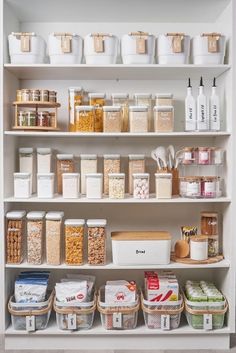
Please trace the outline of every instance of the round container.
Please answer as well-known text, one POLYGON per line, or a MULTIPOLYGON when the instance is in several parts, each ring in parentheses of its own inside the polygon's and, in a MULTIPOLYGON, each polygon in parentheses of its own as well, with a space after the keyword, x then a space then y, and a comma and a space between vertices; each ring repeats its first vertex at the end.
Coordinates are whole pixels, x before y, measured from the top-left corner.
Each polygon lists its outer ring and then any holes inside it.
POLYGON ((129 94, 125 93, 113 93, 111 94, 112 102, 113 106, 119 106, 121 107, 122 121, 122 131, 124 132, 128 132, 129 130, 129 94))
POLYGON ((106 229, 107 221, 104 219, 88 219, 87 221, 88 235, 88 264, 93 265, 105 265, 106 263, 106 229))
POLYGON ((212 149, 209 147, 198 147, 198 164, 203 165, 210 165, 212 162, 211 153, 212 155, 212 149))
POLYGON ((172 174, 170 173, 156 173, 155 176, 156 197, 158 199, 170 199, 172 196, 172 174))
POLYGON ((105 132, 120 133, 122 130, 122 120, 121 107, 119 106, 104 106, 103 109, 103 131, 105 132))
POLYGON ((65 223, 65 263, 68 265, 82 265, 84 262, 84 230, 85 220, 83 219, 66 219, 64 225, 65 223))
POLYGON ((203 33, 205 34, 195 36, 192 41, 192 46, 193 64, 224 64, 224 59, 226 47, 226 38, 224 35, 211 33, 203 33))
POLYGON ((79 106, 83 104, 83 89, 80 87, 71 87, 68 89, 69 105, 69 130, 70 132, 74 132, 76 131, 76 127, 75 123, 76 119, 76 106, 79 106))
POLYGON ((148 107, 146 106, 130 106, 129 109, 129 122, 130 126, 129 128, 130 132, 135 133, 147 133, 148 131, 148 107))
POLYGON ((54 103, 58 102, 57 101, 57 92, 55 91, 49 91, 49 102, 54 103))
POLYGON ((31 93, 29 89, 22 89, 21 92, 21 100, 22 102, 26 102, 30 101, 31 97, 31 93))
POLYGON ((36 126, 36 111, 27 111, 26 114, 26 118, 27 126, 36 126))
POLYGON ((149 173, 136 173, 134 174, 133 175, 133 197, 137 199, 148 199, 149 197, 149 173))
POLYGON ((214 236, 219 234, 219 227, 218 222, 219 224, 218 217, 218 213, 216 212, 201 212, 201 232, 203 235, 214 236))
POLYGON ((155 39, 154 35, 148 33, 140 32, 134 32, 127 34, 123 35, 121 42, 121 48, 122 58, 123 64, 154 64, 155 48, 155 39))
POLYGON ((103 107, 105 104, 105 93, 89 93, 88 98, 89 96, 89 102, 90 106, 93 106, 95 110, 94 111, 95 115, 94 119, 94 131, 97 132, 102 132, 103 130, 103 107))
POLYGON ((38 112, 37 119, 37 126, 45 127, 49 127, 50 125, 50 119, 49 112, 47 111, 40 111, 42 112, 38 112))
POLYGON ((193 147, 185 147, 183 150, 183 155, 182 164, 186 165, 190 165, 195 163, 195 148, 193 147))
POLYGON ((214 198, 216 197, 217 189, 216 187, 217 177, 214 177, 208 176, 206 177, 202 177, 201 180, 201 196, 204 198, 214 198))
POLYGON ((43 102, 48 102, 49 100, 49 91, 44 89, 40 90, 40 101, 43 102))
POLYGON ((191 237, 190 242, 190 258, 193 260, 200 261, 207 260, 208 258, 208 237, 202 235, 200 236, 191 237))
POLYGON ((174 110, 173 106, 155 106, 154 109, 154 131, 157 132, 172 132, 174 129, 174 110))
POLYGON ((103 174, 101 173, 91 173, 85 175, 86 179, 86 197, 90 199, 100 199, 102 198, 103 182, 103 174))
POLYGON ((76 114, 75 127, 75 131, 80 132, 94 132, 95 120, 95 108, 92 106, 76 106, 76 114))
POLYGON ((108 174, 109 180, 109 198, 114 199, 124 199, 125 195, 125 173, 110 173, 112 174, 108 174))
POLYGON ((118 47, 119 41, 117 37, 111 34, 101 33, 89 33, 84 39, 84 53, 86 64, 99 65, 103 65, 116 64, 117 57, 118 51, 118 47))
POLYGON ((107 195, 109 194, 109 179, 108 175, 112 173, 120 173, 120 155, 118 154, 113 154, 109 155, 105 155, 103 156, 104 160, 104 167, 103 171, 104 179, 104 194, 107 195))
POLYGON ((166 34, 160 34, 157 39, 158 44, 157 45, 157 58, 159 64, 188 64, 189 60, 190 52, 190 36, 186 35, 183 33, 168 33, 166 34))
POLYGON ((31 92, 31 95, 30 100, 35 102, 40 101, 40 91, 36 89, 37 90, 31 90, 30 94, 31 92))
POLYGON ((45 211, 32 211, 34 212, 29 212, 26 217, 27 219, 27 262, 30 264, 36 265, 40 265, 42 263, 43 251, 43 232, 44 224, 43 220, 45 215, 45 211))
POLYGON ((185 180, 186 185, 185 186, 185 191, 186 193, 184 197, 191 198, 200 198, 201 196, 201 179, 200 177, 196 177, 192 176, 194 177, 186 177, 185 180))

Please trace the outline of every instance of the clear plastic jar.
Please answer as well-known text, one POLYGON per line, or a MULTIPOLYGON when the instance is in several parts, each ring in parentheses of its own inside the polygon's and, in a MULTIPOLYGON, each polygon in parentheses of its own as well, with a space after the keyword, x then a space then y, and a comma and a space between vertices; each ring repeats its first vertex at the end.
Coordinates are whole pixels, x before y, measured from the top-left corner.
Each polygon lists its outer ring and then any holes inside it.
POLYGON ((30 264, 36 265, 40 265, 42 263, 43 253, 43 242, 44 220, 45 212, 43 211, 33 211, 28 213, 26 217, 27 219, 27 262, 30 264))
POLYGON ((74 158, 73 154, 57 154, 57 190, 58 194, 62 194, 62 174, 65 173, 74 173, 75 166, 74 165, 74 158))
POLYGON ((6 214, 6 218, 7 222, 6 227, 6 262, 10 264, 10 263, 19 264, 21 263, 23 259, 24 239, 24 234, 25 228, 24 219, 26 212, 24 211, 11 211, 6 214))
POLYGON ((125 173, 112 173, 108 175, 109 177, 109 198, 114 199, 124 199, 125 195, 125 173))
POLYGON ((146 106, 148 109, 148 124, 147 131, 152 131, 152 117, 153 113, 152 108, 152 94, 148 93, 135 93, 134 95, 134 99, 135 103, 133 103, 137 106, 146 106))
POLYGON ((148 107, 146 106, 130 106, 129 109, 129 116, 130 132, 135 133, 144 133, 148 132, 148 107))
POLYGON ((91 173, 85 175, 86 179, 86 197, 90 199, 100 199, 102 198, 103 184, 103 174, 101 173, 91 173))
POLYGON ((37 148, 37 173, 50 173, 51 171, 52 153, 52 149, 50 148, 37 148))
POLYGON ((212 162, 211 153, 212 155, 212 149, 209 147, 198 147, 198 164, 201 165, 210 165, 212 162))
POLYGON ((154 131, 157 132, 172 132, 174 129, 174 110, 173 106, 155 106, 154 109, 154 131))
POLYGON ((182 196, 189 198, 200 198, 201 196, 201 177, 197 177, 193 176, 194 177, 186 177, 181 180, 181 182, 184 181, 185 183, 185 194, 182 196))
POLYGON ((91 265, 105 265, 106 263, 106 227, 107 221, 104 219, 88 219, 87 221, 88 233, 88 263, 91 265))
POLYGON ((134 174, 133 175, 133 197, 137 199, 148 199, 149 197, 149 173, 136 173, 134 174))
POLYGON ((111 93, 113 107, 114 106, 119 106, 121 107, 122 121, 122 131, 124 132, 128 132, 129 130, 129 95, 126 93, 113 93, 112 95, 111 93))
POLYGON ((109 132, 118 133, 122 131, 122 122, 121 107, 119 106, 104 106, 103 109, 103 131, 105 132, 109 132))
POLYGON ((221 148, 213 147, 211 148, 212 164, 216 165, 220 165, 223 164, 224 160, 224 150, 221 148))
POLYGON ((30 191, 32 194, 33 190, 33 186, 34 168, 34 152, 33 148, 29 147, 30 148, 19 148, 19 172, 22 173, 29 173, 30 175, 30 191))
POLYGON ((61 212, 48 212, 46 215, 46 263, 49 265, 56 265, 54 266, 60 265, 61 261, 61 251, 62 223, 62 219, 65 213, 61 212))
POLYGON ((81 160, 80 170, 81 174, 81 194, 86 194, 86 179, 85 175, 88 174, 93 173, 97 173, 97 155, 95 154, 83 154, 80 156, 81 160))
POLYGON ((103 93, 89 93, 89 104, 95 108, 95 112, 94 131, 97 132, 103 132, 103 107, 105 104, 105 94, 103 93))
POLYGON ((158 106, 173 106, 173 94, 169 93, 156 93, 155 96, 155 105, 158 106))
POLYGON ((172 196, 172 174, 170 173, 156 173, 155 176, 156 195, 156 198, 159 199, 170 199, 172 196))
POLYGON ((83 91, 81 87, 71 87, 68 89, 69 101, 69 131, 71 132, 75 132, 76 130, 76 108, 77 106, 81 106, 83 103, 83 91))
POLYGON ((84 230, 85 220, 83 219, 68 219, 66 220, 65 221, 65 263, 68 265, 82 265, 84 262, 84 230))
POLYGON ((134 154, 130 154, 129 157, 129 194, 132 195, 133 193, 133 174, 138 173, 145 173, 145 157, 144 155, 134 154))
POLYGON ((62 174, 63 182, 63 194, 62 192, 63 198, 78 198, 79 196, 79 190, 80 178, 80 174, 78 173, 64 173, 66 174, 62 174))
POLYGON ((54 190, 55 174, 53 173, 38 173, 37 176, 37 194, 38 198, 53 198, 54 196, 54 190))
POLYGON ((76 114, 75 131, 78 132, 94 132, 95 112, 95 108, 91 106, 76 106, 76 114))
POLYGON ((217 177, 206 176, 201 178, 201 196, 204 198, 215 198, 217 194, 216 184, 217 180, 217 177))
POLYGON ((208 236, 208 257, 214 257, 219 255, 219 237, 218 235, 214 235, 212 236, 208 236))
POLYGON ((112 154, 110 155, 105 155, 103 156, 104 160, 104 168, 103 172, 104 180, 104 194, 107 195, 108 195, 109 191, 109 179, 108 175, 111 173, 120 173, 120 155, 118 154, 112 154))
POLYGON ((30 173, 14 173, 14 197, 17 198, 30 198, 31 194, 31 179, 30 181, 31 176, 30 173))
POLYGON ((187 165, 191 165, 195 163, 196 161, 196 157, 195 148, 193 147, 186 147, 184 148, 183 149, 183 155, 182 164, 187 165))

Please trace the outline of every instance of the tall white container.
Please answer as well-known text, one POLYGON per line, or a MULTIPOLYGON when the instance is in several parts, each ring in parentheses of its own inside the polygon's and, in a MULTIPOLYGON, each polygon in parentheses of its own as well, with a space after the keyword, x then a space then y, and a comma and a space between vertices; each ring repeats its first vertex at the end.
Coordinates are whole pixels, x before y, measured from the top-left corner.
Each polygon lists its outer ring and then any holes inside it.
POLYGON ((183 33, 168 33, 166 34, 159 34, 157 41, 157 58, 159 64, 188 64, 189 60, 190 52, 190 36, 186 35, 183 33))
POLYGON ((97 65, 103 65, 116 64, 117 57, 118 51, 118 43, 119 43, 118 39, 115 35, 111 34, 103 33, 90 33, 85 37, 84 42, 84 53, 86 64, 97 65))
POLYGON ((121 49, 122 57, 123 64, 153 64, 155 55, 155 37, 149 33, 139 32, 133 32, 126 34, 122 37, 121 45, 121 49))
POLYGON ((192 41, 192 46, 193 64, 223 64, 225 55, 226 43, 226 36, 216 33, 203 33, 203 34, 195 36, 192 41))
POLYGON ((49 34, 48 43, 48 50, 51 64, 80 64, 82 60, 83 42, 82 38, 78 35, 74 33, 54 33, 49 34))

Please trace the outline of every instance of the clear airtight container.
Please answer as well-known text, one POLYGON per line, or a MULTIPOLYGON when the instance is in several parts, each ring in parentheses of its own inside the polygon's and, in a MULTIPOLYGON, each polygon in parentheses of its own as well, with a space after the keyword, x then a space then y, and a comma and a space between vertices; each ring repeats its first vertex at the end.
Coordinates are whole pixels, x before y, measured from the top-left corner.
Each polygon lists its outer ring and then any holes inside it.
POLYGON ((24 211, 11 211, 6 214, 6 250, 6 262, 8 263, 12 263, 19 264, 21 263, 23 259, 24 239, 24 231, 25 231, 24 227, 25 223, 24 219, 26 212, 24 211))
POLYGON ((119 106, 104 106, 103 109, 103 131, 105 132, 109 132, 118 133, 122 131, 122 120, 121 107, 119 106))
POLYGON ((149 173, 135 173, 137 174, 133 174, 133 197, 137 199, 148 199, 149 197, 149 173))
POLYGON ((52 149, 50 148, 37 148, 37 173, 50 173, 51 171, 52 152, 52 149))
POLYGON ((62 191, 63 198, 78 198, 79 196, 79 187, 80 177, 79 173, 64 173, 66 174, 62 174, 63 182, 63 193, 62 191))
POLYGON ((37 176, 37 194, 38 198, 53 198, 54 196, 54 186, 55 174, 53 173, 38 173, 37 176))
POLYGON ((88 233, 88 264, 93 265, 105 265, 106 263, 106 229, 107 221, 104 219, 88 219, 87 221, 88 233))
POLYGON ((27 262, 30 264, 36 265, 40 265, 42 263, 43 251, 43 244, 44 224, 44 220, 45 212, 43 211, 33 211, 28 213, 26 217, 27 219, 27 262))
POLYGON ((90 199, 98 199, 102 198, 103 184, 103 174, 101 173, 91 173, 85 175, 86 177, 86 197, 90 199))
POLYGON ((109 198, 114 199, 123 199, 125 196, 125 173, 111 173, 113 174, 109 174, 109 198))
POLYGON ((61 261, 61 251, 62 223, 62 219, 65 213, 61 212, 48 212, 46 215, 46 263, 49 265, 56 265, 54 266, 60 265, 61 261))
POLYGON ((111 93, 112 102, 113 106, 119 106, 121 107, 122 121, 122 131, 125 132, 129 131, 129 94, 125 93, 113 93, 112 95, 111 93))
POLYGON ((34 192, 33 191, 33 186, 34 168, 34 152, 33 148, 19 148, 19 172, 22 173, 30 173, 30 193, 34 192))
POLYGON ((144 155, 134 154, 130 154, 129 157, 129 192, 132 196, 133 192, 133 174, 138 173, 145 173, 145 157, 144 155))
POLYGON ((170 199, 172 196, 172 174, 170 173, 156 173, 155 176, 156 197, 158 199, 170 199))
POLYGON ((94 129, 95 132, 102 132, 103 130, 103 107, 105 104, 105 93, 89 93, 89 98, 90 106, 93 106, 95 110, 95 114, 94 129))
POLYGON ((88 174, 93 173, 97 173, 97 155, 95 154, 81 154, 80 159, 81 157, 81 163, 80 167, 81 175, 81 194, 86 194, 86 179, 85 175, 88 174))
POLYGON ((83 89, 80 87, 71 87, 68 89, 69 101, 69 130, 70 132, 74 132, 77 131, 76 128, 76 108, 77 106, 81 106, 83 103, 83 89))
POLYGON ((130 132, 135 133, 144 133, 148 132, 148 107, 146 106, 130 106, 129 109, 129 118, 130 132))
POLYGON ((82 265, 84 261, 84 230, 85 220, 83 219, 68 219, 66 220, 65 221, 65 263, 68 265, 82 265))
POLYGON ((148 107, 148 131, 151 131, 152 129, 152 117, 153 113, 152 108, 152 94, 148 93, 135 93, 134 96, 135 105, 138 106, 144 106, 148 107))
POLYGON ((174 110, 173 106, 155 106, 154 109, 154 131, 157 132, 172 132, 174 129, 174 110))
POLYGON ((75 126, 76 124, 75 131, 80 132, 94 132, 95 130, 95 108, 92 106, 76 106, 76 121, 75 126))
POLYGON ((74 173, 75 166, 74 165, 74 158, 73 154, 57 154, 57 190, 58 194, 62 194, 62 174, 67 173, 74 173))
POLYGON ((110 155, 108 154, 103 156, 104 160, 104 168, 103 172, 104 178, 104 194, 107 195, 108 195, 109 191, 109 179, 108 175, 111 173, 120 173, 120 155, 118 154, 112 154, 110 155))
POLYGON ((173 106, 173 94, 169 93, 156 93, 155 96, 155 105, 158 106, 173 106))
POLYGON ((30 198, 31 194, 31 187, 30 189, 31 183, 31 178, 30 180, 31 174, 29 173, 14 173, 14 197, 17 198, 30 198))

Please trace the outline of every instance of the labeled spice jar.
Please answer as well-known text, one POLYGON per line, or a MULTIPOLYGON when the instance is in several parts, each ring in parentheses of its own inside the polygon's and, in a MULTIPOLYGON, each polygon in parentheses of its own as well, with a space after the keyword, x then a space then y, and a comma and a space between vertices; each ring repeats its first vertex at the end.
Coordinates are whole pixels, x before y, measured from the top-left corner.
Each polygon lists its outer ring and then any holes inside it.
POLYGON ((37 194, 38 198, 53 198, 54 196, 54 186, 55 174, 53 173, 38 173, 37 176, 37 194))
POLYGON ((191 198, 200 198, 201 196, 201 179, 202 178, 193 176, 194 177, 186 177, 185 180, 186 185, 185 186, 185 193, 184 197, 191 198))
POLYGON ((106 227, 107 221, 104 219, 88 219, 87 221, 88 233, 88 263, 91 265, 105 265, 106 263, 106 227))
POLYGON ((156 198, 159 199, 170 199, 172 196, 172 174, 170 173, 155 173, 155 180, 156 194, 156 198))
POLYGON ((76 106, 79 106, 83 104, 83 89, 80 87, 71 87, 68 89, 69 101, 69 130, 70 132, 74 132, 76 131, 76 127, 75 123, 76 119, 76 106))
POLYGON ((216 212, 207 212, 203 211, 205 212, 201 212, 201 232, 203 235, 214 236, 219 234, 218 215, 218 213, 216 212))
POLYGON ((152 113, 153 115, 152 108, 152 94, 148 93, 135 93, 134 96, 134 101, 136 106, 146 106, 148 109, 147 120, 148 118, 148 124, 147 131, 151 131, 152 129, 152 113))
POLYGON ((17 90, 16 93, 16 101, 18 102, 22 102, 22 90, 17 90))
POLYGON ((220 165, 223 164, 224 160, 224 150, 222 148, 212 147, 211 148, 211 154, 212 160, 212 164, 216 165, 220 165))
POLYGON ((45 212, 41 211, 33 211, 28 213, 26 217, 27 219, 27 262, 30 264, 36 265, 40 265, 42 263, 43 251, 43 232, 44 220, 45 212))
POLYGON ((40 111, 42 112, 38 112, 37 119, 37 126, 45 127, 49 127, 50 125, 50 116, 48 111, 40 111))
POLYGON ((25 111, 27 126, 36 126, 36 111, 27 111, 26 113, 25 111))
POLYGON ((61 212, 48 212, 46 215, 46 263, 49 265, 60 265, 61 261, 61 251, 62 223, 62 219, 65 213, 61 212))
POLYGON ((24 219, 26 212, 24 211, 11 211, 6 214, 6 223, 7 221, 6 228, 6 262, 8 263, 12 263, 19 264, 22 262, 23 258, 23 253, 24 231, 24 219))
POLYGON ((49 91, 49 102, 54 103, 58 102, 57 101, 57 92, 55 91, 49 91))
POLYGON ((73 154, 57 154, 57 190, 58 194, 62 194, 62 174, 65 173, 74 173, 74 167, 75 169, 74 162, 74 158, 73 154))
POLYGON ((149 197, 149 173, 136 173, 134 174, 133 175, 133 197, 137 199, 148 199, 149 197))
POLYGON ((81 158, 80 170, 81 178, 81 194, 86 194, 86 179, 85 175, 88 174, 93 173, 97 173, 97 155, 95 154, 81 154, 80 158, 81 158))
POLYGON ((18 118, 17 122, 19 127, 23 126, 27 126, 27 119, 26 117, 27 115, 25 111, 18 111, 17 116, 18 116, 17 120, 18 118))
POLYGON ((125 93, 113 93, 111 94, 112 102, 113 106, 119 106, 121 107, 122 123, 122 131, 124 132, 128 132, 129 130, 129 94, 125 93))
POLYGON ((201 196, 204 198, 215 198, 216 196, 216 187, 217 177, 214 177, 209 176, 205 177, 202 177, 201 180, 201 196))
POLYGON ((103 182, 103 174, 101 173, 91 173, 85 175, 86 179, 86 197, 90 199, 98 199, 102 198, 103 182))
POLYGON ((186 177, 179 177, 179 193, 181 197, 186 197, 186 192, 187 184, 186 177))
POLYGON ((65 263, 68 265, 82 265, 84 261, 84 230, 85 220, 83 219, 68 219, 66 220, 65 221, 65 263))
POLYGON ((208 237, 202 235, 200 236, 191 237, 190 242, 190 258, 193 260, 199 261, 203 261, 208 259, 208 237))
POLYGON ((63 182, 63 194, 62 192, 63 198, 78 198, 79 196, 79 184, 80 182, 79 173, 64 173, 66 174, 62 174, 63 182))
POLYGON ((52 152, 52 149, 50 148, 37 148, 37 173, 50 173, 51 171, 52 152))
POLYGON ((19 148, 19 172, 22 173, 29 173, 30 175, 30 193, 32 193, 33 189, 33 184, 34 166, 34 152, 33 148, 29 147, 25 147, 27 148, 19 148))
POLYGON ((31 177, 30 173, 14 173, 14 197, 17 198, 30 198, 31 194, 31 181, 30 177, 31 177))
POLYGON ((196 151, 195 147, 185 147, 184 149, 183 147, 182 164, 186 165, 190 165, 195 163, 196 160, 195 149, 196 151))
POLYGON ((109 191, 109 179, 108 175, 111 173, 120 173, 120 155, 118 154, 107 154, 103 156, 104 160, 104 167, 103 171, 104 181, 104 187, 103 187, 105 196, 106 195, 108 195, 109 191))
POLYGON ((42 90, 40 90, 40 101, 43 102, 48 102, 49 100, 49 91, 44 89, 42 90))
POLYGON ((158 106, 173 106, 173 94, 169 93, 156 93, 155 96, 155 105, 158 106))
POLYGON ((208 236, 208 257, 214 257, 219 255, 219 237, 218 235, 214 235, 212 236, 208 236))
POLYGON ((31 99, 31 94, 29 89, 22 89, 21 92, 21 102, 29 102, 31 99))
POLYGON ((50 112, 49 115, 49 121, 50 125, 48 126, 56 128, 57 127, 56 118, 56 113, 54 112, 50 112))
POLYGON ((89 102, 90 106, 93 106, 95 110, 94 131, 97 132, 102 132, 103 130, 103 107, 105 104, 105 94, 103 93, 89 93, 88 98, 89 96, 89 102))
POLYGON ((109 198, 114 199, 123 199, 125 196, 125 173, 112 173, 108 175, 109 179, 109 198))
POLYGON ((78 132, 94 132, 95 111, 94 107, 90 106, 76 106, 76 112, 75 131, 78 132))
POLYGON ((129 128, 130 132, 135 133, 144 133, 148 132, 148 107, 146 106, 130 106, 129 109, 129 124, 130 124, 129 128))
POLYGON ((203 165, 208 165, 212 163, 211 158, 211 150, 212 152, 211 148, 207 147, 198 147, 198 164, 203 165))
POLYGON ((103 131, 105 132, 109 132, 118 133, 122 131, 122 122, 121 107, 119 106, 104 106, 103 109, 103 131))
POLYGON ((138 173, 145 173, 145 156, 140 154, 130 154, 129 157, 129 192, 132 196, 133 192, 133 174, 138 173))
POLYGON ((174 110, 173 106, 155 106, 154 109, 154 131, 157 132, 172 132, 174 129, 174 110))
POLYGON ((36 102, 40 101, 40 91, 36 89, 30 91, 31 96, 30 99, 31 101, 36 102))

